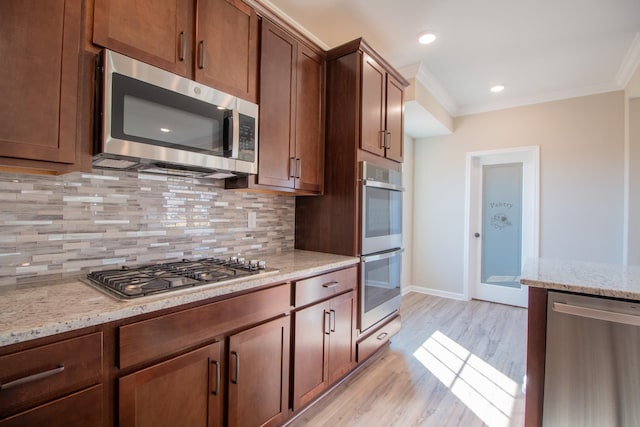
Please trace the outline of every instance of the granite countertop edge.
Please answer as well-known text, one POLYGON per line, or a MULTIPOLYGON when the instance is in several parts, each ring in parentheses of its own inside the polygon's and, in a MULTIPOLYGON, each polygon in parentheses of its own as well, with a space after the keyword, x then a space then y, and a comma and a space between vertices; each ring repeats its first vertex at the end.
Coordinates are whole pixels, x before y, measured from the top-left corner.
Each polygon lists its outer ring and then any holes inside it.
POLYGON ((619 298, 634 300, 640 300, 640 266, 636 266, 568 260, 541 258, 535 258, 526 261, 521 276, 520 283, 527 286, 597 296, 619 298))
POLYGON ((336 269, 344 268, 358 263, 359 259, 354 257, 299 250, 295 250, 287 253, 264 257, 270 266, 277 268, 278 272, 271 272, 220 284, 213 284, 130 300, 120 300, 97 289, 76 278, 59 281, 55 284, 32 286, 0 292, 0 347, 102 324, 183 305, 278 283, 312 276, 336 269))

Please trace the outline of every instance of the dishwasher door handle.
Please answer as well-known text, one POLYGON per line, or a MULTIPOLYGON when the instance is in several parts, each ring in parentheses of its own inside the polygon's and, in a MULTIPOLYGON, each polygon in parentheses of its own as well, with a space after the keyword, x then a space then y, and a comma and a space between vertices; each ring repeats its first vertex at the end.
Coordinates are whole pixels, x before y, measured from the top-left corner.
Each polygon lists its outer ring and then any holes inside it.
POLYGON ((553 311, 560 313, 612 322, 636 326, 640 326, 640 316, 610 311, 591 308, 558 302, 553 302, 553 311))

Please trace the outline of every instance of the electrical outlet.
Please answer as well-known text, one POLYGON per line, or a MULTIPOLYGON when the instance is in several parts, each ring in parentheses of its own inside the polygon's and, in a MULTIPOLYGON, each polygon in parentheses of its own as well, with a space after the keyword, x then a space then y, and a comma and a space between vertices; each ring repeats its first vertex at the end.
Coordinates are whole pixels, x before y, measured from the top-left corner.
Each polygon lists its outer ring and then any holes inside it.
POLYGON ((255 211, 249 211, 248 214, 248 228, 251 229, 256 228, 256 222, 257 216, 255 211))

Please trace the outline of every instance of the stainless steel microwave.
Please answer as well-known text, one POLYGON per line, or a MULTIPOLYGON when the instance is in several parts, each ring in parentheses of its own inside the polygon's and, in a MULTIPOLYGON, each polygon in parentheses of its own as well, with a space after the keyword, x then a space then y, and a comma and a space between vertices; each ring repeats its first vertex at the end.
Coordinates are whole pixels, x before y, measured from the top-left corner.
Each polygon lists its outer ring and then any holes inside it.
POLYGON ((96 104, 96 123, 93 166, 99 168, 134 170, 143 170, 162 173, 195 174, 216 178, 257 173, 258 133, 258 105, 109 50, 104 50, 99 56, 97 63, 96 104))

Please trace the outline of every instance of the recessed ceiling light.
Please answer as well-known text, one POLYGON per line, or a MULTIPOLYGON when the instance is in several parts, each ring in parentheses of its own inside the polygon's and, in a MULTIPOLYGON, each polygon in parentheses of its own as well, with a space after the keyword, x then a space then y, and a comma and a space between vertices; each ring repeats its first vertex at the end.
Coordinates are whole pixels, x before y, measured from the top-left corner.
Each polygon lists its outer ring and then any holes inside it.
POLYGON ((431 43, 435 41, 437 37, 433 32, 429 31, 426 31, 419 34, 418 35, 418 40, 420 44, 424 44, 426 45, 431 43))
POLYGON ((166 133, 171 132, 171 130, 167 128, 161 127, 160 130, 161 132, 166 133))
POLYGON ((491 92, 496 93, 502 92, 505 88, 505 86, 503 85, 494 85, 494 86, 490 88, 490 90, 491 92))

